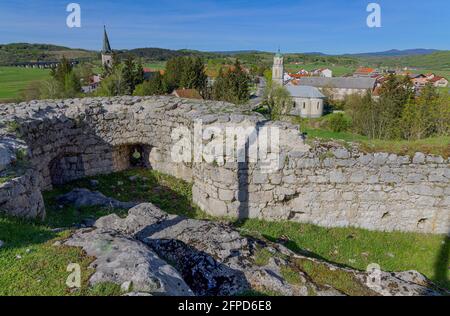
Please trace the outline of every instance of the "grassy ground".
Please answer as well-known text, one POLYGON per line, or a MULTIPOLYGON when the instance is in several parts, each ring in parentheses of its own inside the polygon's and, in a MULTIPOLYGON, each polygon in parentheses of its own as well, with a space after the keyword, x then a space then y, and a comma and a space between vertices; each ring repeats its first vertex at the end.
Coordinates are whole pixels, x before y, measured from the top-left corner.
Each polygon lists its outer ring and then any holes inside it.
POLYGON ((164 70, 166 66, 166 62, 154 62, 152 63, 148 63, 144 64, 144 67, 149 68, 155 70, 164 70))
POLYGON ((327 128, 327 120, 333 115, 328 115, 318 119, 304 119, 292 118, 293 123, 299 124, 302 132, 307 133, 309 139, 333 140, 341 142, 350 142, 359 143, 361 146, 361 150, 365 152, 384 152, 393 153, 401 155, 407 155, 414 156, 415 153, 420 152, 442 156, 446 158, 450 157, 450 136, 443 136, 414 141, 398 140, 372 140, 365 136, 348 132, 336 132, 332 131, 327 128))
POLYGON ((13 100, 19 97, 22 90, 30 83, 34 81, 39 81, 43 80, 47 78, 49 74, 49 70, 41 69, 32 69, 13 67, 0 67, 0 103, 8 101, 13 100))
MULTIPOLYGON (((0 239, 6 243, 0 250, 0 295, 117 295, 121 292, 116 285, 104 284, 90 289, 87 281, 93 271, 88 268, 93 259, 87 257, 78 249, 52 246, 56 241, 69 235, 72 227, 84 219, 101 217, 111 213, 117 213, 122 216, 126 214, 125 210, 89 208, 78 209, 69 207, 60 208, 55 199, 58 195, 68 192, 76 187, 92 188, 87 178, 60 187, 44 194, 48 215, 45 222, 28 222, 10 218, 0 217, 0 239), (65 270, 70 263, 79 263, 82 271, 82 288, 77 291, 71 291, 65 286, 65 282, 70 273, 65 270), (54 228, 63 228, 62 232, 56 232, 54 228)), ((245 234, 261 236, 273 241, 288 240, 287 246, 292 250, 300 252, 309 251, 313 256, 343 265, 364 270, 369 263, 378 263, 384 270, 418 270, 445 287, 450 288, 450 282, 448 272, 449 257, 448 252, 449 240, 442 236, 399 233, 382 233, 350 228, 340 229, 326 229, 311 225, 288 222, 272 223, 256 220, 249 220, 235 225, 245 234)), ((96 178, 99 182, 97 189, 107 195, 123 201, 151 202, 168 212, 174 214, 180 214, 195 218, 210 218, 192 204, 191 185, 180 180, 149 170, 133 170, 96 178), (130 181, 130 176, 141 176, 138 180, 130 181)), ((341 280, 342 275, 334 275, 321 271, 319 267, 310 267, 305 263, 297 262, 298 267, 313 274, 314 278, 323 283, 353 284, 348 280, 341 280)), ((283 272, 294 282, 296 278, 291 269, 283 272)), ((268 259, 262 251, 258 260, 262 264, 268 259)), ((347 294, 359 289, 345 289, 347 294)))
POLYGON ((414 156, 415 153, 420 152, 442 156, 446 158, 450 157, 450 136, 435 137, 416 141, 392 140, 370 140, 366 137, 348 132, 337 132, 321 129, 304 128, 303 131, 307 133, 310 138, 316 138, 326 140, 339 140, 349 142, 356 142, 361 144, 361 150, 365 152, 384 152, 393 153, 401 155, 407 155, 414 156))

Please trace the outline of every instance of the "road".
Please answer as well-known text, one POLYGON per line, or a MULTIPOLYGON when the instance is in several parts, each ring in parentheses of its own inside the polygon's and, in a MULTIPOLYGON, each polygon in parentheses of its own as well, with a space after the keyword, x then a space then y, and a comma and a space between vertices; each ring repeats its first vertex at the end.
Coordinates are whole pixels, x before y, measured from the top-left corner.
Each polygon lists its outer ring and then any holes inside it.
POLYGON ((251 97, 248 104, 251 109, 255 109, 259 107, 260 105, 264 100, 264 93, 266 86, 266 81, 264 77, 259 77, 259 82, 256 93, 253 95, 251 97))

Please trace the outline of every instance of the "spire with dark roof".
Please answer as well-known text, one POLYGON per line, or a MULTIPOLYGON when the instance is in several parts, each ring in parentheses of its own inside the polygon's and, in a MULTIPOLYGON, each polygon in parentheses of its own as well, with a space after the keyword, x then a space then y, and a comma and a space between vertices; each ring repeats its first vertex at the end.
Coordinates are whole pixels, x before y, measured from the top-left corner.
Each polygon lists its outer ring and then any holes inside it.
POLYGON ((103 48, 102 53, 107 54, 112 54, 112 51, 109 40, 106 30, 106 26, 104 26, 104 33, 103 48))
POLYGON ((280 48, 278 48, 278 50, 276 54, 276 57, 283 57, 282 53, 281 52, 280 48))

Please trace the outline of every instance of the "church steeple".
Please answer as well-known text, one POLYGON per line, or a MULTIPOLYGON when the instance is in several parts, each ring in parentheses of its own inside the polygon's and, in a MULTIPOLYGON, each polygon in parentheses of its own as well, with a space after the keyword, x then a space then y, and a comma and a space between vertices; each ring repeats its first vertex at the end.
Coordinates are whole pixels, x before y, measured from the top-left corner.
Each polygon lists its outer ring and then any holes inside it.
POLYGON ((106 26, 104 26, 104 33, 103 48, 102 53, 105 54, 112 54, 112 50, 110 44, 106 29, 106 26))
POLYGON ((274 59, 272 74, 272 82, 281 86, 283 86, 284 82, 284 58, 279 48, 278 51, 275 56, 274 59))
POLYGON ((102 55, 102 65, 106 68, 112 68, 113 64, 113 52, 111 48, 108 36, 106 30, 106 26, 104 26, 104 31, 103 48, 101 53, 102 55))

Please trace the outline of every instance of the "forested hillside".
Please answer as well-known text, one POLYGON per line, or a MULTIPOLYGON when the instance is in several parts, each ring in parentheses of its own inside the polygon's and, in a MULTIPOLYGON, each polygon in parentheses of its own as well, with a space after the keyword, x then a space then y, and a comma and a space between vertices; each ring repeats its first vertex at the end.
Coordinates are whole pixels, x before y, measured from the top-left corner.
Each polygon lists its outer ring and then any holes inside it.
POLYGON ((69 59, 76 59, 81 60, 94 59, 98 56, 97 52, 90 51, 79 49, 72 49, 67 47, 45 44, 43 44, 13 43, 15 44, 5 44, 7 45, 0 44, 0 66, 7 66, 15 63, 26 62, 49 61, 55 61, 59 60, 64 56, 69 59))

